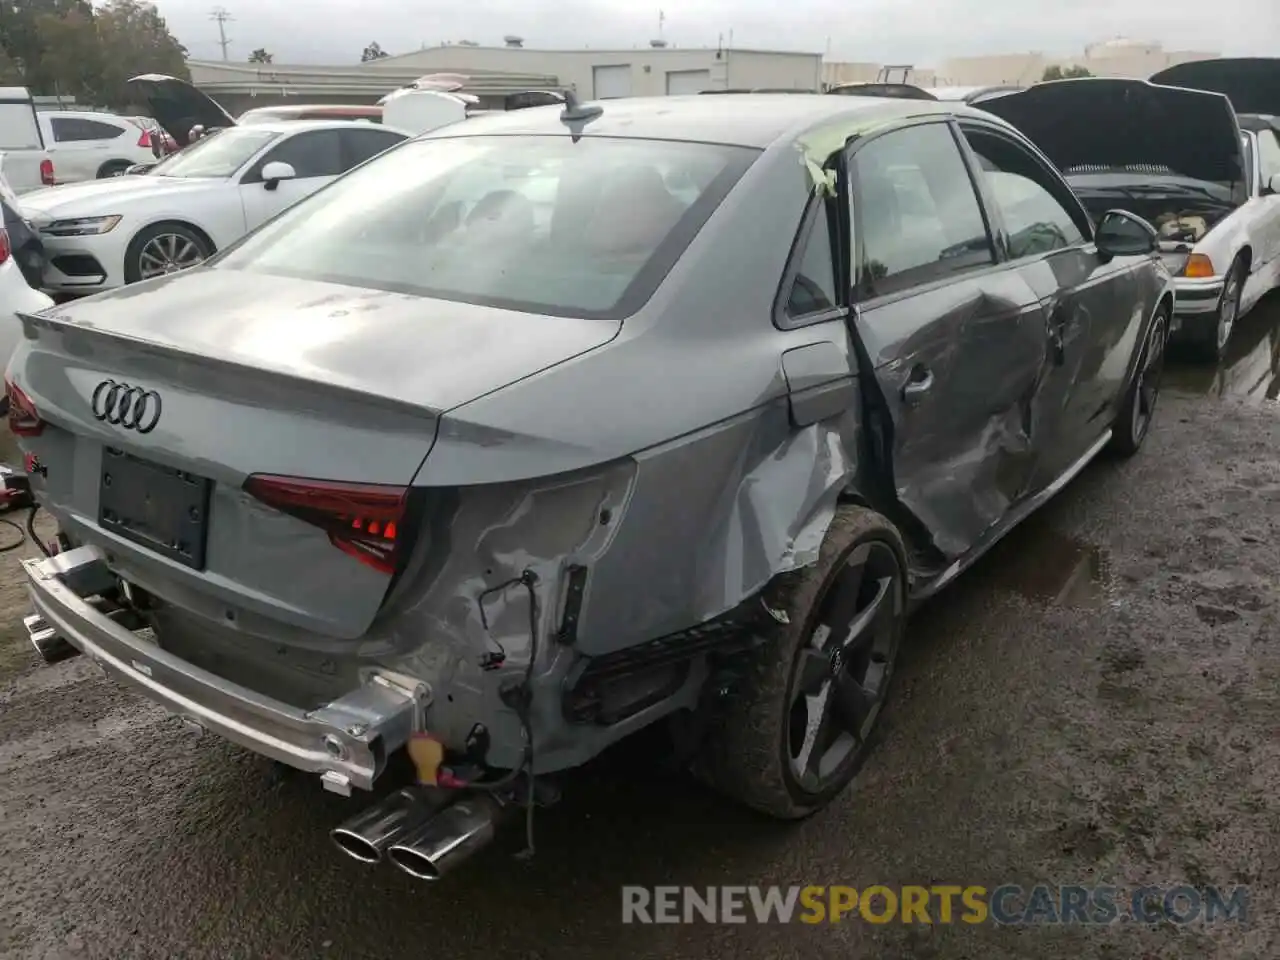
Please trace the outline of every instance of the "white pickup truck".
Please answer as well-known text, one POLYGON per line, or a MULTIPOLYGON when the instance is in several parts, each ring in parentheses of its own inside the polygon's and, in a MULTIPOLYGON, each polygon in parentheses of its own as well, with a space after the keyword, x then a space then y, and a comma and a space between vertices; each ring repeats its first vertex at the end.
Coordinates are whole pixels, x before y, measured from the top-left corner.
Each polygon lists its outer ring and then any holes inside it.
POLYGON ((5 153, 5 175, 11 190, 20 194, 56 183, 53 163, 44 143, 32 97, 25 87, 0 87, 0 152, 5 153))

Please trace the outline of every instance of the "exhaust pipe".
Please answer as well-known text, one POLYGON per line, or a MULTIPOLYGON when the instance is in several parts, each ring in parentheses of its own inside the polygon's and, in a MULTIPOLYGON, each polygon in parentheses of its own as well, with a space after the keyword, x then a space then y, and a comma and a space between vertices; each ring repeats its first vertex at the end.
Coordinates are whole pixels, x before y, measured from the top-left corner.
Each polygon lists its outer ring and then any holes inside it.
POLYGON ((406 832, 389 847, 388 857, 394 864, 415 878, 426 880, 439 879, 483 848, 494 838, 497 823, 505 809, 492 795, 477 792, 466 795, 420 825, 406 832))
POLYGON ((419 788, 408 787, 399 790, 338 826, 331 833, 333 840, 344 853, 364 863, 375 863, 381 860, 387 848, 405 832, 420 826, 434 816, 441 808, 444 798, 419 788))
POLYGON ((23 622, 31 643, 45 664, 53 664, 78 656, 82 652, 62 637, 38 614, 32 614, 25 617, 23 622))

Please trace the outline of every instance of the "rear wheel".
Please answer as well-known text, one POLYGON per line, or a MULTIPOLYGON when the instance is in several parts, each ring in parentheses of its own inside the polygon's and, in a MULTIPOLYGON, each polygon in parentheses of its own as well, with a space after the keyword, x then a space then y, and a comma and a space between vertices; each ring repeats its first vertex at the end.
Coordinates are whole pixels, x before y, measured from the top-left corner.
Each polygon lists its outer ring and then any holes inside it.
POLYGON ((1221 362, 1240 311, 1241 300, 1246 277, 1246 269, 1244 261, 1238 257, 1233 262, 1226 276, 1216 311, 1194 341, 1194 352, 1201 361, 1211 363, 1221 362))
POLYGON ((906 564, 901 536, 886 519, 864 508, 840 508, 827 534, 817 565, 776 577, 763 598, 773 617, 766 617, 765 642, 751 653, 740 686, 726 699, 704 747, 700 773, 718 789, 746 805, 778 819, 798 819, 817 811, 842 791, 855 776, 873 747, 873 736, 887 696, 904 631, 906 608, 906 564))
POLYGON ((200 263, 213 253, 212 246, 205 237, 186 225, 174 222, 155 224, 139 232, 130 243, 125 256, 125 283, 132 283, 177 272, 200 263))
POLYGON ((1167 308, 1162 308, 1150 325, 1134 377, 1113 427, 1111 450, 1119 456, 1131 456, 1140 448, 1150 428, 1159 394, 1165 360, 1169 318, 1167 308))

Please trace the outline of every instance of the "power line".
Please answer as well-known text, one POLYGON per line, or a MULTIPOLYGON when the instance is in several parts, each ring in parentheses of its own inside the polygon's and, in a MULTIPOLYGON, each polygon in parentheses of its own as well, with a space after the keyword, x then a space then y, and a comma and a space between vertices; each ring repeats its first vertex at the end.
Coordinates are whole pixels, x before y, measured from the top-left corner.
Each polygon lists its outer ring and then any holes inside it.
POLYGON ((222 59, 225 61, 229 60, 228 52, 228 48, 231 41, 226 35, 225 30, 225 24, 235 20, 226 9, 222 7, 215 7, 210 15, 210 19, 218 23, 219 38, 218 42, 222 52, 222 59))

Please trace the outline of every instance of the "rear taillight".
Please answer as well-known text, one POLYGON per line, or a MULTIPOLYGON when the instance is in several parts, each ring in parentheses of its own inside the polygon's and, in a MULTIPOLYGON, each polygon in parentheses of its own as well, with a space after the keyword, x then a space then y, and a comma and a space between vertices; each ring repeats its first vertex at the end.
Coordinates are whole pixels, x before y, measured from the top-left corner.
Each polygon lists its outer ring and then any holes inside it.
POLYGON ((394 573, 406 540, 402 527, 408 500, 408 489, 389 485, 349 483, 272 475, 255 474, 244 482, 244 490, 267 505, 323 529, 334 546, 376 570, 389 574, 394 573))
POLYGON ((151 136, 148 130, 143 127, 137 145, 138 147, 150 150, 152 146, 151 136))
POLYGON ((46 186, 52 186, 56 184, 54 166, 52 160, 48 158, 44 158, 40 164, 40 174, 42 184, 46 186))
POLYGON ((5 263, 10 257, 12 253, 11 242, 7 230, 0 226, 0 264, 5 263))
POLYGON ((8 418, 8 425, 14 435, 22 437, 38 437, 43 431, 44 423, 33 401, 11 379, 5 379, 5 386, 9 405, 8 418))

